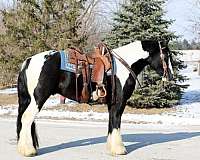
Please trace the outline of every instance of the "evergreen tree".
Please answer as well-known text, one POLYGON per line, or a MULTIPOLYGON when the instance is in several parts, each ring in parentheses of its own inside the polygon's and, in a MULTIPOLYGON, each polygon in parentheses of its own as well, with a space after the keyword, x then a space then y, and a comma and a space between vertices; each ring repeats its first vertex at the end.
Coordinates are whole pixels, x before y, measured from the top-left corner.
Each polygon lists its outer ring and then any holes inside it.
MULTIPOLYGON (((137 40, 172 40, 177 37, 173 33, 168 31, 169 26, 173 23, 173 21, 164 19, 164 12, 162 8, 165 2, 164 0, 129 0, 129 3, 123 4, 120 12, 115 14, 113 28, 111 32, 104 40, 113 48, 115 48, 137 40)), ((135 90, 134 94, 127 104, 137 107, 168 107, 178 103, 181 96, 183 86, 176 84, 181 80, 186 79, 180 75, 178 71, 185 66, 177 59, 174 63, 174 67, 175 73, 173 82, 168 82, 164 84, 161 80, 161 77, 148 67, 147 68, 144 73, 144 80, 143 82, 144 88, 135 90)), ((177 53, 171 52, 171 57, 175 57, 177 53)))
POLYGON ((129 43, 134 41, 135 40, 160 40, 165 39, 170 40, 177 37, 175 35, 167 30, 169 26, 174 22, 172 21, 163 20, 164 12, 162 8, 164 1, 162 0, 129 0, 129 3, 123 4, 122 3, 121 10, 117 13, 115 13, 114 23, 113 24, 113 28, 110 34, 106 37, 106 41, 113 47, 118 47, 129 43))
POLYGON ((191 43, 189 42, 185 39, 184 40, 180 41, 182 40, 174 41, 173 40, 170 44, 171 48, 174 50, 183 50, 198 49, 196 50, 200 49, 200 43, 195 41, 196 40, 192 40, 191 43))
POLYGON ((78 33, 78 29, 79 29, 81 25, 81 21, 79 19, 82 10, 84 9, 83 6, 86 0, 76 1, 78 0, 45 0, 41 1, 35 0, 18 0, 16 5, 16 9, 9 11, 5 10, 2 12, 3 16, 3 20, 4 24, 7 29, 7 36, 12 37, 14 42, 15 42, 23 49, 28 49, 33 54, 34 51, 49 49, 53 48, 58 49, 66 48, 72 45, 80 46, 83 41, 85 40, 84 37, 79 37, 78 33))
POLYGON ((191 45, 189 43, 185 38, 182 43, 183 43, 183 49, 186 50, 191 49, 191 45))
POLYGON ((183 46, 182 41, 180 41, 174 40, 176 41, 172 41, 170 44, 170 48, 176 50, 182 50, 183 48, 183 46))
POLYGON ((191 43, 191 48, 194 49, 198 49, 198 45, 193 39, 191 43))
POLYGON ((56 49, 58 50, 65 49, 71 46, 81 47, 85 46, 87 39, 87 35, 80 34, 78 33, 81 26, 81 15, 84 10, 84 5, 87 0, 46 0, 17 0, 12 9, 6 9, 1 11, 2 16, 2 20, 5 27, 5 33, 0 33, 0 67, 4 67, 4 70, 9 70, 12 66, 12 71, 16 72, 24 59, 39 52, 51 49, 56 49))

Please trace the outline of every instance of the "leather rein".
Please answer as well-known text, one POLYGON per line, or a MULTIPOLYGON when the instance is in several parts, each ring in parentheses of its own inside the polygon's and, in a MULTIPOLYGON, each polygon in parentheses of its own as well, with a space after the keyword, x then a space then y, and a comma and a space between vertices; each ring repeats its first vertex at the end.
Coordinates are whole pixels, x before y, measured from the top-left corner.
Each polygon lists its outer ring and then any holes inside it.
POLYGON ((164 73, 163 71, 162 81, 167 81, 168 75, 168 74, 167 71, 168 73, 167 69, 168 69, 167 65, 165 61, 165 56, 163 52, 163 48, 164 49, 167 47, 162 47, 160 41, 158 42, 159 44, 160 53, 160 57, 162 64, 163 69, 164 73))
POLYGON ((108 48, 111 52, 110 53, 124 65, 130 73, 135 80, 135 82, 136 80, 138 84, 141 89, 142 89, 142 86, 137 77, 135 73, 131 68, 127 62, 113 50, 108 48))

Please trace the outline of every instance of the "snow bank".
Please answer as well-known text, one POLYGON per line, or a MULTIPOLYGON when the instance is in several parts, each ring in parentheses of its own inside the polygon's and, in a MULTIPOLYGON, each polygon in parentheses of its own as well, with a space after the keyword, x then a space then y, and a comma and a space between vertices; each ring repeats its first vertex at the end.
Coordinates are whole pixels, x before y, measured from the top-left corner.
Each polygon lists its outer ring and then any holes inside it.
MULTIPOLYGON (((200 125, 200 118, 189 116, 189 114, 187 114, 188 117, 177 114, 171 115, 173 114, 160 114, 162 115, 156 114, 152 115, 136 114, 123 114, 122 119, 123 122, 128 122, 132 123, 145 124, 149 123, 152 124, 174 125, 200 125)), ((54 109, 56 110, 42 110, 37 116, 37 118, 50 119, 71 119, 84 120, 91 121, 95 120, 102 121, 108 121, 108 113, 99 113, 91 111, 87 112, 72 112, 68 111, 58 110, 54 109)), ((0 116, 4 115, 9 116, 17 116, 17 108, 10 107, 6 106, 7 107, 1 107, 0 110, 0 116)))
POLYGON ((6 88, 8 89, 4 89, 0 90, 0 94, 16 94, 17 92, 17 88, 6 88))

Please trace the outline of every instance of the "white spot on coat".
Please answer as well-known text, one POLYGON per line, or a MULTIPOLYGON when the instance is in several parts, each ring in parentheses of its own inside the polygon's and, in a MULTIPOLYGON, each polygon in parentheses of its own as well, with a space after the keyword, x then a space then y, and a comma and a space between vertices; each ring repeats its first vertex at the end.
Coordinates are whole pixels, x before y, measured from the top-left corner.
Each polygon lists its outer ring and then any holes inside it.
MULTIPOLYGON (((134 42, 129 44, 118 48, 114 49, 114 53, 115 52, 126 61, 129 65, 130 66, 138 60, 143 58, 143 59, 148 57, 149 55, 149 53, 143 50, 142 46, 141 41, 136 41, 134 42)), ((129 73, 129 72, 125 66, 119 61, 116 58, 117 71, 117 75, 121 83, 122 87, 123 88, 128 77, 129 73)))

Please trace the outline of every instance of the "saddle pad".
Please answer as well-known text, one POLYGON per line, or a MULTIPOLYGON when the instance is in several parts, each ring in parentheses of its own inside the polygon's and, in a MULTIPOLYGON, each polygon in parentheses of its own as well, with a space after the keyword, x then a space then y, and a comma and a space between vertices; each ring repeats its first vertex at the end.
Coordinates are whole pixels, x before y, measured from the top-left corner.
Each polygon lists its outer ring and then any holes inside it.
POLYGON ((66 52, 62 50, 63 51, 60 51, 61 62, 60 69, 65 71, 74 72, 75 74, 76 70, 76 65, 74 64, 69 63, 69 54, 68 53, 64 53, 66 52))
MULTIPOLYGON (((71 72, 76 73, 76 65, 74 64, 69 63, 69 54, 66 52, 62 50, 63 51, 60 51, 61 62, 60 69, 62 70, 71 72)), ((116 74, 116 62, 114 58, 114 66, 115 64, 114 69, 114 74, 116 74)), ((111 68, 108 72, 107 70, 107 75, 111 75, 112 73, 111 68)), ((81 73, 81 71, 78 67, 78 71, 80 75, 81 73)), ((93 65, 90 65, 90 68, 93 68, 93 65)))

